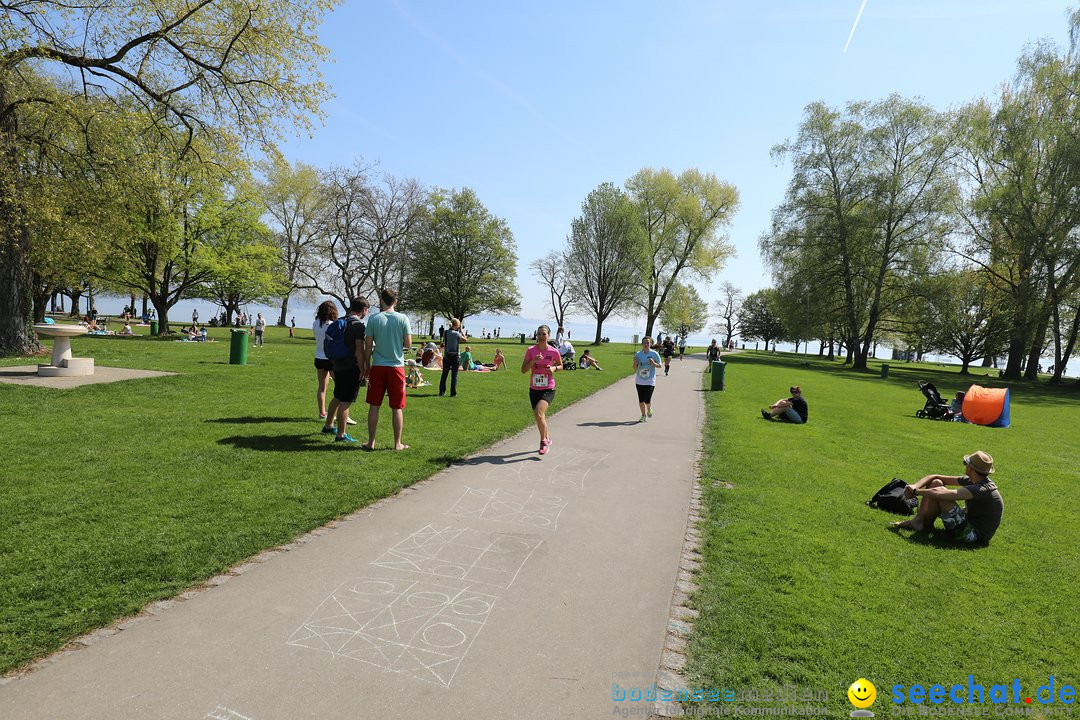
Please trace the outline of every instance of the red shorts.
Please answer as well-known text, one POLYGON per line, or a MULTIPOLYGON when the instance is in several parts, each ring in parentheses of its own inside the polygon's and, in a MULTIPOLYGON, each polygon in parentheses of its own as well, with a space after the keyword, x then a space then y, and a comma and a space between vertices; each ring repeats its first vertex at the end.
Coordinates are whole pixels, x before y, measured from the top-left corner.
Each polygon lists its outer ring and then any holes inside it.
POLYGON ((384 366, 372 366, 370 370, 366 398, 367 404, 375 406, 381 406, 384 395, 388 395, 390 409, 404 409, 406 404, 406 377, 404 367, 384 366))

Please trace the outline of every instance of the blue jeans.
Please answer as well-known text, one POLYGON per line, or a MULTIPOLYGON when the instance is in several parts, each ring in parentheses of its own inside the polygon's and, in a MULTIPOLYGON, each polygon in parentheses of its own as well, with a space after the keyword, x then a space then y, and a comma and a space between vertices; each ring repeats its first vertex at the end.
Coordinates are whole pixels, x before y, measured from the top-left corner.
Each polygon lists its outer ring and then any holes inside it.
POLYGON ((788 407, 785 412, 786 421, 796 424, 801 424, 804 422, 801 416, 792 408, 792 407, 788 407))

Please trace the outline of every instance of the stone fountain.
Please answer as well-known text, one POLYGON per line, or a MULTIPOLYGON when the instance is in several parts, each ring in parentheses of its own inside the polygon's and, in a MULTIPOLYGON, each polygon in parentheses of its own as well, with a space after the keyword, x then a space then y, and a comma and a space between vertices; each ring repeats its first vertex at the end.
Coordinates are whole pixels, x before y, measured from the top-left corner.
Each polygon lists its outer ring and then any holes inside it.
POLYGON ((88 331, 86 327, 74 325, 48 324, 34 324, 35 333, 43 337, 54 337, 51 365, 38 365, 37 374, 43 377, 61 377, 88 376, 94 374, 94 358, 76 358, 72 357, 70 338, 76 336, 85 335, 88 331))

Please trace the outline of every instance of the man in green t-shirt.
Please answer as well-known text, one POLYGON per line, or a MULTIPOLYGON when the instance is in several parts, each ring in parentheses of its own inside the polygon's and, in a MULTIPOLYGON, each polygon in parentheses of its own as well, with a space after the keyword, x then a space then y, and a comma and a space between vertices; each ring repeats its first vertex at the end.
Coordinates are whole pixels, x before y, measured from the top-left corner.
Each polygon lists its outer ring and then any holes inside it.
POLYGON ((380 292, 380 312, 368 320, 365 334, 366 354, 370 361, 368 367, 368 387, 366 399, 369 406, 368 421, 369 439, 362 449, 373 450, 383 396, 388 396, 392 415, 395 450, 404 450, 410 446, 402 444, 403 412, 406 402, 406 379, 404 365, 404 349, 411 349, 411 329, 408 317, 395 311, 397 296, 393 290, 386 288, 380 292))

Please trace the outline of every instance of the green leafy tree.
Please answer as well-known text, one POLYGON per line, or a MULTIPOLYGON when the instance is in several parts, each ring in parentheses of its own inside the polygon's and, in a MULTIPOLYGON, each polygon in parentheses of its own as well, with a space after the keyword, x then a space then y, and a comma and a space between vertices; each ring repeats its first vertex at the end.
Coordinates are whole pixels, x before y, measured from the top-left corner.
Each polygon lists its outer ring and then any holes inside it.
POLYGON ((660 321, 663 327, 669 332, 673 332, 685 338, 689 335, 701 331, 708 322, 708 304, 700 296, 694 287, 678 283, 671 290, 661 312, 660 321))
POLYGON ((777 291, 771 287, 749 294, 743 302, 739 312, 739 322, 743 338, 750 340, 762 340, 767 350, 770 342, 774 343, 783 337, 784 331, 779 310, 779 299, 777 291))
POLYGON ((808 106, 797 137, 773 149, 776 156, 791 159, 794 169, 784 203, 774 211, 771 231, 762 238, 762 249, 775 275, 812 274, 806 282, 821 295, 838 299, 845 343, 856 368, 864 368, 880 324, 889 318, 889 309, 911 292, 912 279, 941 256, 956 188, 950 166, 952 140, 940 115, 926 106, 894 95, 878 103, 849 103, 842 112, 816 102, 808 106))
POLYGON ((603 322, 614 313, 627 309, 633 304, 638 289, 645 257, 645 244, 637 207, 627 195, 610 183, 604 183, 589 193, 582 205, 582 214, 572 221, 565 255, 575 306, 590 314, 597 322, 594 344, 601 343, 603 322))
POLYGON ((512 313, 520 310, 520 297, 516 282, 516 248, 511 230, 505 220, 493 215, 481 202, 473 190, 465 188, 459 190, 437 189, 431 193, 428 206, 420 217, 415 235, 409 244, 408 269, 403 296, 403 308, 432 311, 446 317, 466 318, 483 312, 512 313))
POLYGON ((958 357, 962 363, 961 374, 968 374, 969 365, 976 359, 1000 353, 1008 342, 1009 326, 1004 296, 993 287, 982 273, 970 270, 947 272, 933 279, 934 289, 927 296, 927 330, 930 348, 958 357))
POLYGON ((734 248, 719 230, 729 224, 738 206, 738 193, 733 185, 718 180, 715 175, 688 168, 676 177, 669 169, 655 170, 647 168, 641 170, 626 182, 626 189, 637 206, 645 245, 645 259, 636 300, 646 314, 646 335, 650 335, 666 301, 679 282, 692 279, 708 282, 734 253, 734 248))
POLYGON ((308 128, 320 115, 319 106, 328 93, 313 65, 327 53, 317 42, 315 30, 334 0, 304 0, 272 4, 253 0, 190 0, 169 4, 148 0, 102 0, 88 4, 63 4, 50 0, 23 0, 0 13, 0 355, 25 353, 37 347, 28 326, 32 306, 30 288, 30 230, 25 221, 28 202, 20 159, 21 149, 34 140, 20 121, 31 106, 45 106, 60 123, 80 106, 106 98, 121 106, 129 100, 145 108, 143 132, 161 131, 162 136, 177 140, 176 152, 185 152, 199 134, 226 134, 220 127, 257 142, 269 142, 286 123, 308 128), (54 78, 70 74, 84 85, 78 92, 44 93, 37 71, 54 78))

